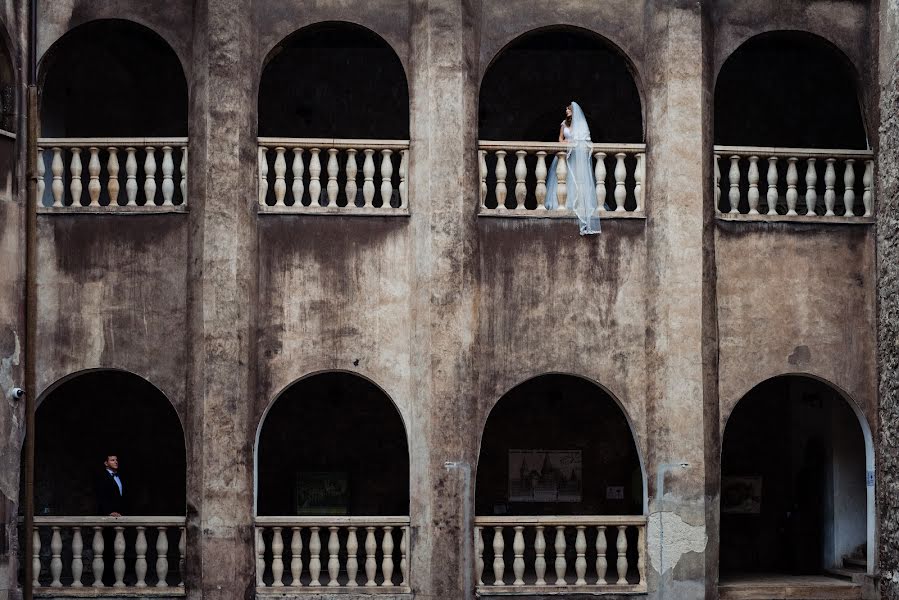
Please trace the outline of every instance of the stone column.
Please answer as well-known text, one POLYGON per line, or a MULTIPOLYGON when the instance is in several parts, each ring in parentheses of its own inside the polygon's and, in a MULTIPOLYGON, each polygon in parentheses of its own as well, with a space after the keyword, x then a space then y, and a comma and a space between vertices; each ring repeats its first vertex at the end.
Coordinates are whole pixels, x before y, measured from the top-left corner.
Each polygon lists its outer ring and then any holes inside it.
POLYGON ((411 64, 409 70, 411 114, 410 194, 412 213, 414 271, 412 381, 416 382, 410 427, 412 546, 411 576, 417 598, 473 598, 472 538, 473 488, 470 469, 475 459, 475 429, 468 420, 474 415, 476 381, 472 360, 476 322, 474 286, 477 263, 475 226, 478 192, 476 141, 477 119, 476 45, 480 20, 480 3, 461 0, 412 0, 411 5, 411 64), (457 468, 445 469, 446 460, 460 463, 457 468))
POLYGON ((188 497, 187 589, 190 596, 206 600, 247 598, 253 585, 252 475, 250 390, 254 390, 254 345, 256 292, 255 85, 257 74, 253 0, 196 0, 190 100, 190 196, 189 339, 189 366, 187 408, 188 497))
POLYGON ((880 0, 879 71, 880 120, 875 189, 875 213, 877 217, 878 303, 879 419, 881 428, 878 443, 876 491, 878 496, 879 530, 877 570, 881 573, 880 590, 883 599, 899 599, 899 6, 891 0, 880 0))
POLYGON ((716 455, 718 429, 713 202, 712 198, 711 125, 708 24, 701 2, 650 1, 646 6, 647 40, 654 40, 648 53, 645 87, 647 114, 648 171, 647 228, 648 252, 647 411, 649 438, 647 473, 649 487, 648 576, 651 595, 657 598, 697 599, 714 596, 717 546, 708 543, 718 507, 714 481, 717 476, 717 458, 707 462, 707 457, 716 455))

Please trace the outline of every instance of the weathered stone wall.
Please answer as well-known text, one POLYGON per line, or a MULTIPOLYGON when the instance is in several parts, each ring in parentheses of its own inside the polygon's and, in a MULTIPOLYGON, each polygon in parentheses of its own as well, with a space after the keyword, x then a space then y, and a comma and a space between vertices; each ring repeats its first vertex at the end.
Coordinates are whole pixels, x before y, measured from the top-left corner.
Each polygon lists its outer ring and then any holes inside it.
POLYGON ((882 0, 880 4, 880 34, 879 87, 881 116, 877 164, 878 220, 877 228, 878 326, 879 410, 880 433, 877 459, 880 539, 879 568, 882 575, 880 587, 882 597, 891 600, 899 599, 899 5, 889 0, 882 0))

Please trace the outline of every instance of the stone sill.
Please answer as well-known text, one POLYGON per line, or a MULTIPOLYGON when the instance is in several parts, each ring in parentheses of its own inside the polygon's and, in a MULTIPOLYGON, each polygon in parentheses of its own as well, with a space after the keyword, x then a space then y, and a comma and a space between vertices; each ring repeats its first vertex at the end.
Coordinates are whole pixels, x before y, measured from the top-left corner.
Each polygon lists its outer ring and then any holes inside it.
POLYGON ((575 596, 588 596, 610 598, 633 598, 647 595, 646 585, 624 585, 608 584, 603 585, 572 586, 572 585, 557 587, 552 585, 542 586, 527 585, 523 586, 515 586, 509 585, 497 586, 487 585, 478 587, 475 594, 480 598, 500 598, 507 599, 512 597, 530 600, 540 600, 545 598, 554 599, 562 596, 566 597, 575 596))
POLYGON ((152 207, 138 206, 118 206, 111 208, 107 206, 102 206, 96 207, 86 206, 74 207, 70 206, 60 207, 52 207, 42 206, 37 208, 37 213, 45 215, 80 215, 84 214, 103 215, 135 215, 188 213, 188 208, 185 204, 170 206, 156 206, 152 207))
POLYGON ((156 600, 183 599, 186 595, 183 587, 177 587, 157 588, 152 586, 143 588, 139 588, 131 586, 126 588, 114 588, 109 586, 101 588, 96 588, 89 586, 79 588, 66 587, 62 588, 41 587, 33 589, 35 598, 56 599, 61 600, 75 598, 102 598, 106 600, 113 600, 121 598, 152 598, 156 600))
POLYGON ((305 587, 301 588, 281 587, 283 588, 261 587, 256 587, 256 598, 262 600, 350 600, 354 599, 365 600, 414 600, 414 595, 409 588, 367 588, 363 586, 352 588, 346 587, 330 588, 324 586, 316 588, 305 587))
POLYGON ((411 216, 408 207, 393 208, 359 207, 346 207, 332 206, 315 208, 307 206, 300 207, 290 206, 272 206, 267 205, 258 207, 258 215, 303 215, 359 217, 406 217, 411 216))
POLYGON ((851 217, 837 216, 829 217, 819 216, 811 217, 803 215, 790 216, 784 215, 772 215, 760 214, 756 215, 742 214, 719 213, 715 216, 719 221, 740 222, 766 222, 811 224, 822 225, 870 225, 876 222, 875 217, 851 217))
MULTIPOLYGON (((576 219, 577 215, 573 211, 567 210, 544 210, 528 209, 524 210, 512 209, 485 209, 481 208, 478 213, 478 217, 499 218, 526 218, 549 219, 576 219)), ((606 211, 599 214, 600 221, 613 219, 632 220, 646 220, 645 212, 641 211, 606 211)))

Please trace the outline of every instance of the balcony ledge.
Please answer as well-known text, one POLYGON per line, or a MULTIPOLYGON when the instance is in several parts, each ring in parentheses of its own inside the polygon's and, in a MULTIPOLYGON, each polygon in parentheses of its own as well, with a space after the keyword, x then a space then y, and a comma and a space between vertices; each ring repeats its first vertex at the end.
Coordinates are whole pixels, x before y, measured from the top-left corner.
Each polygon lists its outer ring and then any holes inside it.
POLYGON ((876 223, 876 218, 860 216, 855 217, 833 216, 829 217, 821 216, 810 217, 805 215, 797 215, 793 216, 760 214, 756 215, 742 214, 719 213, 715 216, 719 221, 742 222, 757 222, 790 223, 825 225, 870 225, 876 223))
POLYGON ((81 206, 77 207, 67 206, 60 207, 44 206, 37 207, 37 214, 60 216, 65 215, 87 214, 98 215, 116 215, 114 216, 129 215, 169 214, 184 213, 188 213, 188 208, 185 204, 179 205, 167 206, 158 205, 153 207, 137 206, 117 206, 113 207, 105 206, 81 206))
MULTIPOLYGON (((576 219, 577 215, 572 210, 540 210, 530 209, 526 210, 510 209, 481 209, 478 214, 478 217, 498 218, 526 218, 549 219, 576 219)), ((599 214, 600 220, 618 219, 631 220, 646 220, 646 215, 644 211, 606 211, 599 214)))

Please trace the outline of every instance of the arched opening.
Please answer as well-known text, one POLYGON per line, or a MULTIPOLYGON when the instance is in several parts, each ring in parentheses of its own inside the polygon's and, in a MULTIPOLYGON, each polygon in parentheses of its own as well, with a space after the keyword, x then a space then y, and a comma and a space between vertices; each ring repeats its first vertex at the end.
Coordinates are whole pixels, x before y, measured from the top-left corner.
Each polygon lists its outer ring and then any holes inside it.
POLYGON ((0 199, 11 200, 15 189, 16 156, 17 102, 17 80, 13 57, 5 31, 0 34, 0 199))
POLYGON ((187 136, 188 85, 179 58, 163 38, 148 28, 130 21, 114 19, 93 21, 74 28, 53 44, 41 61, 41 135, 46 138, 187 136))
MULTIPOLYGON (((600 387, 580 377, 558 374, 538 376, 512 389, 494 406, 485 425, 477 471, 475 503, 478 529, 485 543, 480 556, 488 565, 497 555, 497 534, 505 537, 499 548, 499 555, 508 554, 508 564, 514 564, 517 532, 523 536, 524 581, 539 588, 541 540, 564 562, 567 583, 575 583, 577 562, 586 547, 587 580, 601 586, 600 580, 638 585, 641 581, 637 566, 642 537, 645 485, 641 462, 627 417, 614 399, 600 387), (610 571, 602 574, 592 571, 599 558, 606 558, 606 565, 615 565, 620 555, 628 561, 613 579, 610 571)), ((483 575, 484 584, 492 585, 498 578, 496 572, 483 575)), ((550 554, 543 557, 551 565, 550 554)))
POLYGON ((741 399, 728 420, 723 437, 721 466, 720 565, 722 583, 749 575, 836 576, 849 580, 868 571, 869 491, 866 480, 873 467, 869 438, 856 413, 840 393, 824 382, 809 377, 793 375, 773 378, 756 386, 741 399))
POLYGON ((718 75, 715 88, 715 144, 729 145, 806 148, 868 149, 868 145, 855 71, 846 56, 829 42, 812 34, 795 31, 778 31, 758 35, 743 43, 724 63, 718 75))

